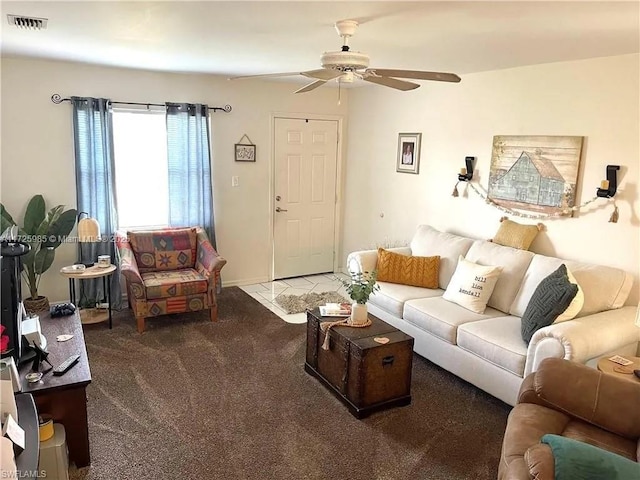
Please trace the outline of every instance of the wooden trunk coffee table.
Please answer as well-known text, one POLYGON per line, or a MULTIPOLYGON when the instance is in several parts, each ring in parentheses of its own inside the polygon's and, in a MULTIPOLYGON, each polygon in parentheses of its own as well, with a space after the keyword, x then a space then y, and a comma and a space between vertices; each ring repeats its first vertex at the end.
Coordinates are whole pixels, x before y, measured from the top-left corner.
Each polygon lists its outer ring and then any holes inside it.
POLYGON ((318 308, 307 312, 307 338, 305 371, 315 377, 344 403, 356 418, 363 418, 376 411, 397 406, 408 405, 411 401, 410 389, 414 339, 392 326, 369 314, 372 324, 367 327, 357 328, 345 326, 334 326, 329 331, 329 350, 321 348, 325 340, 325 334, 320 327, 321 322, 331 322, 339 319, 332 317, 322 317, 318 308))

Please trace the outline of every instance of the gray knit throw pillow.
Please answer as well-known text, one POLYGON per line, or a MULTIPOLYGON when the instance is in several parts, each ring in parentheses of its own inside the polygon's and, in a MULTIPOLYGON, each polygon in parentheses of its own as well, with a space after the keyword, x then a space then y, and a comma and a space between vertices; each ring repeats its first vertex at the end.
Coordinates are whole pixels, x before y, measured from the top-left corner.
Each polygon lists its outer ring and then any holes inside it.
POLYGON ((578 287, 569 281, 566 267, 563 263, 558 269, 542 280, 536 289, 521 319, 521 332, 523 340, 528 344, 536 330, 552 324, 555 320, 569 305, 578 292, 578 287))

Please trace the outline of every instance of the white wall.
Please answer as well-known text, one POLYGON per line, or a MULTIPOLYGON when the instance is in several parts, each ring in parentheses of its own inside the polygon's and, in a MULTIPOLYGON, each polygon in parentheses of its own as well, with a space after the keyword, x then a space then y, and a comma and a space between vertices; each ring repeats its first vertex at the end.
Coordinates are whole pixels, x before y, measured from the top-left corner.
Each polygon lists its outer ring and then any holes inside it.
MULTIPOLYGON (((229 261, 223 272, 223 282, 227 285, 266 281, 271 273, 269 189, 270 185, 271 115, 275 112, 310 113, 347 116, 347 96, 343 91, 342 106, 337 106, 337 91, 333 88, 322 88, 304 95, 291 94, 299 85, 252 80, 230 82, 219 76, 162 73, 110 68, 71 63, 12 58, 2 58, 1 108, 1 182, 0 199, 16 219, 22 220, 27 201, 36 193, 43 194, 48 206, 64 204, 71 208, 76 206, 73 143, 70 103, 55 105, 50 100, 51 94, 103 97, 124 101, 160 103, 167 101, 206 103, 210 105, 233 105, 232 113, 217 113, 212 115, 214 198, 218 251, 229 261), (245 132, 257 146, 257 163, 240 163, 233 160, 233 146, 245 132), (230 178, 235 175, 239 176, 239 187, 232 188, 230 178)), ((68 298, 66 281, 56 273, 61 267, 76 262, 76 246, 68 244, 58 248, 54 265, 43 276, 40 291, 52 300, 62 300, 68 298)))
MULTIPOLYGON (((400 92, 377 87, 355 89, 350 93, 343 253, 388 244, 403 244, 410 240, 417 224, 426 223, 440 229, 478 238, 491 238, 497 230, 502 213, 488 205, 471 191, 457 198, 451 196, 457 173, 464 164, 464 156, 477 156, 475 179, 487 187, 493 135, 577 135, 585 137, 577 198, 578 204, 593 197, 608 164, 621 164, 617 202, 619 209, 619 223, 607 223, 613 208, 601 200, 574 218, 544 220, 547 229, 533 242, 532 251, 544 254, 622 268, 633 274, 637 281, 628 303, 637 303, 640 241, 640 210, 638 183, 640 175, 639 55, 622 56, 549 64, 466 75, 460 84, 425 83, 416 91, 400 92), (398 132, 422 132, 422 155, 419 176, 395 172, 398 132)), ((514 221, 528 222, 511 216, 514 221)))

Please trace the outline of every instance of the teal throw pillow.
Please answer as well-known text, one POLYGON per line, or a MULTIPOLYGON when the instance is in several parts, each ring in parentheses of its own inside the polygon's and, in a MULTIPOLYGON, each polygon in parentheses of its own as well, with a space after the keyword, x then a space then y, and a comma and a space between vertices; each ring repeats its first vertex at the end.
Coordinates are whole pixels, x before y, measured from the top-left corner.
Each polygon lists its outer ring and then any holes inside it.
POLYGON ((555 467, 555 480, 640 480, 640 464, 622 456, 588 444, 568 438, 552 434, 547 434, 542 437, 542 442, 550 446, 554 457, 555 467))
POLYGON ((558 316, 565 311, 578 292, 578 286, 570 281, 567 272, 566 265, 562 264, 558 269, 542 280, 534 292, 521 319, 521 334, 524 341, 528 344, 536 331, 553 323, 558 316))

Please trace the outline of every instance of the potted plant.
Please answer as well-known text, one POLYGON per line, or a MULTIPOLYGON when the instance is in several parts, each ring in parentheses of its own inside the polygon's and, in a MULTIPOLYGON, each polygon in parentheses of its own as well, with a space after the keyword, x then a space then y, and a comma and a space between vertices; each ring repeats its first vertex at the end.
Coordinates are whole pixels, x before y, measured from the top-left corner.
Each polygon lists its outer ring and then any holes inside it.
POLYGON ((371 272, 349 272, 350 276, 350 280, 341 280, 341 283, 345 286, 350 297, 353 301, 351 312, 351 324, 361 325, 367 323, 368 319, 368 313, 366 304, 371 294, 380 289, 376 282, 377 274, 375 270, 371 272))
MULTIPOLYGON (((31 248, 30 252, 22 257, 22 275, 27 284, 30 294, 29 298, 24 299, 25 310, 30 313, 49 310, 49 303, 47 297, 39 295, 38 288, 42 274, 50 268, 55 258, 55 250, 69 234, 75 225, 77 213, 75 209, 64 210, 64 205, 59 205, 47 211, 43 195, 35 195, 28 203, 22 227, 19 227, 19 240, 29 244, 31 248)), ((1 203, 0 206, 0 233, 17 224, 1 203)))

